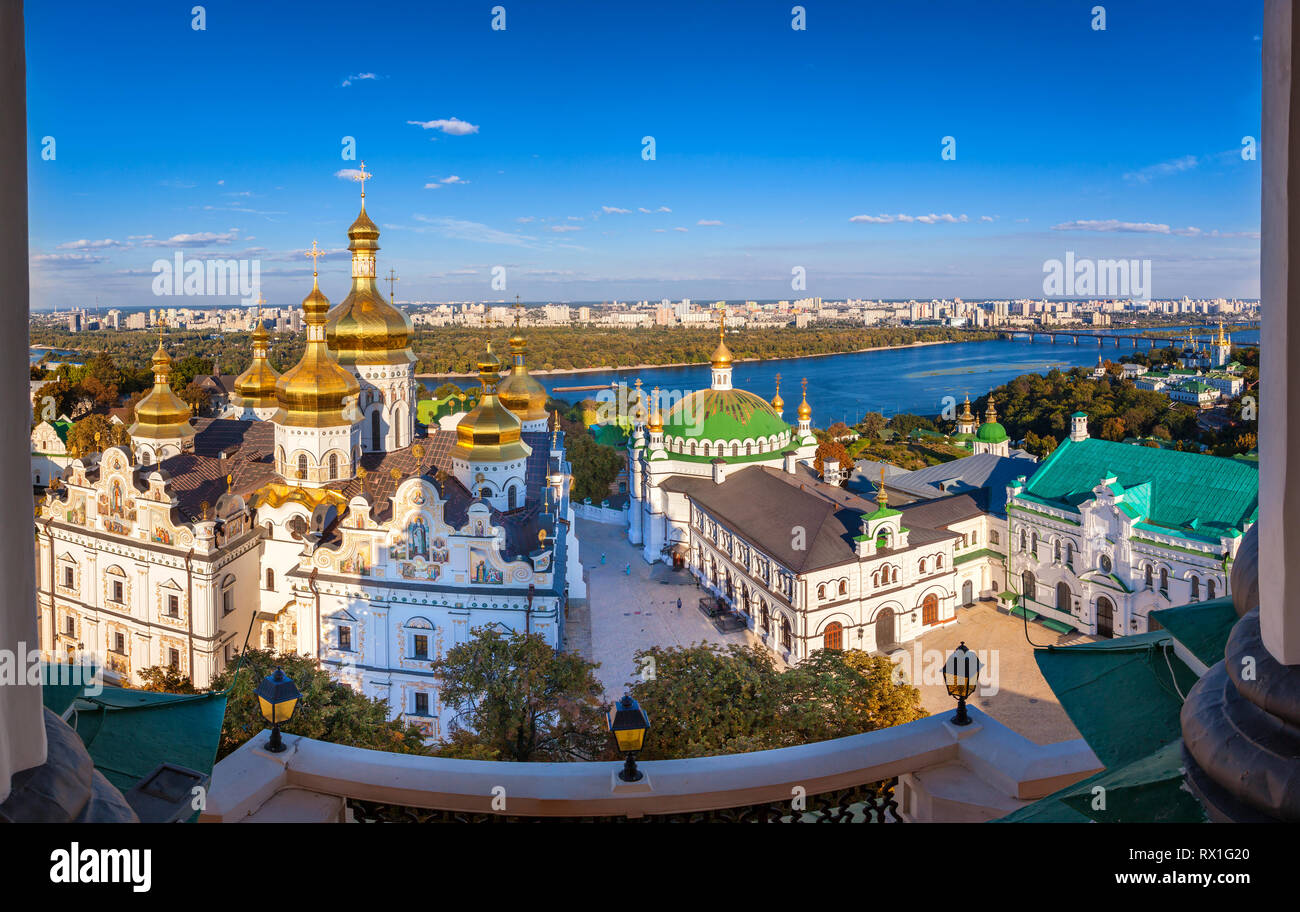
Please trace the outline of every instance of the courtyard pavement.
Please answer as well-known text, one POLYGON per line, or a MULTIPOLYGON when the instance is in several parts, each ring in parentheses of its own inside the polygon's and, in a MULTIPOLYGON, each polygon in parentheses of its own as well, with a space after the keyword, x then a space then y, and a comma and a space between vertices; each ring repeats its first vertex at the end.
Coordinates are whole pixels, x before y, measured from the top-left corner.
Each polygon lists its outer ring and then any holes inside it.
POLYGON ((568 639, 574 649, 602 666, 596 671, 609 699, 620 698, 638 671, 633 657, 637 650, 654 646, 687 646, 702 642, 743 644, 757 640, 744 631, 721 635, 697 607, 699 598, 704 594, 687 570, 675 571, 660 562, 649 566, 642 557, 640 547, 629 544, 625 527, 577 518, 576 525, 584 566, 588 574, 588 612, 570 615, 568 639), (599 561, 603 552, 607 560, 603 566, 599 561), (676 604, 679 597, 683 604, 679 613, 676 604))
MULTIPOLYGON (((654 646, 760 642, 748 630, 721 635, 696 606, 702 594, 687 571, 675 571, 661 563, 646 565, 639 547, 628 543, 624 527, 577 518, 577 533, 588 578, 588 600, 570 612, 567 629, 568 646, 601 666, 596 672, 610 700, 619 698, 638 671, 633 657, 637 650, 654 646), (683 601, 680 613, 675 606, 678 597, 683 601)), ((910 670, 920 649, 920 674, 912 672, 909 679, 920 688, 923 707, 933 714, 954 712, 955 704, 938 677, 927 680, 924 668, 940 668, 942 661, 962 640, 993 667, 997 693, 977 694, 972 704, 1039 745, 1080 738, 1041 675, 1024 634, 1023 620, 998 612, 993 602, 981 602, 970 608, 958 608, 957 621, 904 645, 910 670)), ((1093 641, 1092 637, 1075 634, 1063 636, 1031 622, 1028 629, 1034 643, 1060 645, 1093 641)))

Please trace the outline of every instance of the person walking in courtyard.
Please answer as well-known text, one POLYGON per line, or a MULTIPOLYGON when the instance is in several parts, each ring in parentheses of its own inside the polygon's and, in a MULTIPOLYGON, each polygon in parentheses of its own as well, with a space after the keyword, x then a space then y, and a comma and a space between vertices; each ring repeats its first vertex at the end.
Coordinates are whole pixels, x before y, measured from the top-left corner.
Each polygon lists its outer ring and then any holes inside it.
POLYGON ((600 560, 600 564, 603 565, 606 563, 606 554, 602 553, 600 560))
POLYGON ((678 613, 680 613, 682 606, 682 599, 679 597, 677 600, 676 605, 678 613))
POLYGON ((628 563, 625 567, 625 574, 629 576, 630 576, 630 563, 628 563))

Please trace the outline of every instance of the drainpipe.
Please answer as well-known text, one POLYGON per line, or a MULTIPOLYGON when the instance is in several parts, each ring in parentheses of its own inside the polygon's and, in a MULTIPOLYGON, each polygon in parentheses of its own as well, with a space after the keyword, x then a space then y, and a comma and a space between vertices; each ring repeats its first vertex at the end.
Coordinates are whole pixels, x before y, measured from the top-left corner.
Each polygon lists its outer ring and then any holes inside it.
POLYGON ((193 612, 194 608, 192 598, 192 556, 195 550, 191 547, 185 557, 185 561, 187 581, 187 632, 189 668, 191 683, 195 681, 194 651, 193 638, 193 612))
POLYGON ((320 611, 320 595, 316 583, 318 568, 314 566, 309 577, 309 587, 313 595, 314 604, 315 654, 316 664, 319 669, 321 662, 321 634, 320 611))
POLYGON ((49 625, 50 629, 49 644, 49 656, 54 660, 56 628, 55 594, 54 590, 55 584, 54 546, 52 533, 50 529, 51 520, 47 519, 43 525, 49 546, 49 558, 48 562, 49 572, 49 590, 48 590, 50 610, 49 625))

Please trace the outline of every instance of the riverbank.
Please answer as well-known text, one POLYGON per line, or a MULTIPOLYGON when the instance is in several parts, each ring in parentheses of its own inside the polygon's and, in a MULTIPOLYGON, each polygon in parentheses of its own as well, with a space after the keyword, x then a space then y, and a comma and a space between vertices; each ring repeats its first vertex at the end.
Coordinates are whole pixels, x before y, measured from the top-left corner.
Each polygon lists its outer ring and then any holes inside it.
MULTIPOLYGON (((756 363, 760 362, 774 364, 785 361, 832 357, 882 351, 906 350, 914 348, 953 344, 970 344, 974 342, 995 341, 991 338, 986 340, 943 340, 921 341, 901 345, 872 347, 840 351, 793 355, 784 357, 733 359, 734 364, 756 363)), ((605 372, 640 371, 655 369, 690 367, 708 365, 709 361, 694 361, 661 364, 649 363, 615 367, 605 366, 550 370, 529 368, 529 374, 536 376, 565 376, 605 372)), ((476 371, 457 373, 416 373, 415 378, 422 380, 448 380, 479 377, 476 371)))

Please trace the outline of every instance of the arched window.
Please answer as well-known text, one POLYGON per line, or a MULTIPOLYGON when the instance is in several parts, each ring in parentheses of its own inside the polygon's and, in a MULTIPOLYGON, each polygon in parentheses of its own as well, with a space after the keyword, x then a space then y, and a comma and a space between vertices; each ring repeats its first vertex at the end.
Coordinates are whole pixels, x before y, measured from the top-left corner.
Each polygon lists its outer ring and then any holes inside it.
POLYGON ((1207 596, 1208 600, 1214 600, 1216 597, 1216 579, 1209 579, 1207 582, 1207 596))
POLYGON ((927 571, 927 563, 924 558, 919 561, 919 573, 924 575, 927 571))
POLYGON ((1144 584, 1146 589, 1150 590, 1153 586, 1153 567, 1149 563, 1144 566, 1144 584))
POLYGON ((141 451, 140 456, 140 461, 142 465, 150 465, 152 460, 152 454, 146 449, 141 451))
POLYGON ((372 451, 378 451, 382 449, 380 421, 380 410, 376 409, 371 412, 371 423, 372 451))
POLYGON ((1073 564, 1074 560, 1073 555, 1073 547, 1072 543, 1067 541, 1066 543, 1065 558, 1065 563, 1069 568, 1073 569, 1073 564))
POLYGON ((1036 531, 1032 533, 1031 542, 1031 548, 1033 557, 1037 560, 1039 547, 1039 539, 1038 534, 1036 531))
POLYGON ((790 650, 792 646, 792 629, 788 618, 782 616, 781 627, 781 644, 784 649, 790 650))
POLYGON ((936 558, 936 570, 942 570, 944 566, 944 559, 943 555, 937 555, 936 558))
POLYGON ((1019 550, 1023 552, 1027 550, 1027 537, 1026 533, 1023 528, 1020 535, 1019 550))
POLYGON ((818 600, 824 600, 826 596, 825 592, 825 588, 824 584, 818 586, 817 591, 817 596, 818 600))
POLYGON ((1072 607, 1072 594, 1068 585, 1064 582, 1060 582, 1056 588, 1056 606, 1057 610, 1067 614, 1071 613, 1072 607))
POLYGON ((889 534, 888 530, 883 528, 878 531, 876 538, 876 549, 887 549, 889 545, 889 534))
POLYGON ((939 606, 937 596, 933 593, 926 596, 922 604, 922 622, 926 625, 933 625, 939 621, 938 610, 939 606))
POLYGON ((516 486, 512 483, 508 488, 507 492, 508 510, 512 510, 516 509, 517 503, 516 504, 517 493, 516 486))
POLYGON ((891 582, 896 583, 898 582, 898 568, 893 566, 891 573, 891 582))
POLYGON ((274 590, 275 586, 275 574, 273 568, 267 568, 265 572, 265 588, 268 590, 274 590))
POLYGON ((1200 601, 1200 579, 1195 576, 1191 576, 1191 601, 1200 601))
POLYGON ((1026 599, 1036 600, 1036 579, 1033 572, 1025 570, 1022 577, 1023 595, 1026 599))
POLYGON ((847 594, 847 584, 845 580, 840 580, 838 587, 838 595, 843 596, 847 594))
POLYGON ((1163 567, 1160 570, 1160 583, 1159 587, 1162 594, 1167 594, 1168 588, 1168 569, 1163 567))
POLYGON ((770 631, 770 613, 768 607, 764 601, 761 605, 760 615, 762 631, 766 634, 770 631))
POLYGON ((1061 549, 1061 544, 1059 540, 1054 541, 1053 554, 1053 561, 1060 564, 1062 556, 1061 549))
POLYGON ((275 636, 273 628, 267 628, 265 640, 266 642, 266 648, 273 649, 275 645, 275 636))
POLYGON ((334 480, 338 478, 338 457, 336 453, 330 453, 328 459, 328 465, 329 479, 334 480))
POLYGON ((834 621, 827 625, 824 634, 824 648, 830 650, 834 650, 838 651, 843 649, 843 626, 838 622, 834 621))
POLYGON ((298 459, 298 478, 305 478, 307 472, 308 462, 306 454, 299 454, 298 459))
POLYGON ((873 574, 872 579, 872 584, 873 588, 878 588, 880 584, 880 579, 879 570, 873 574))

